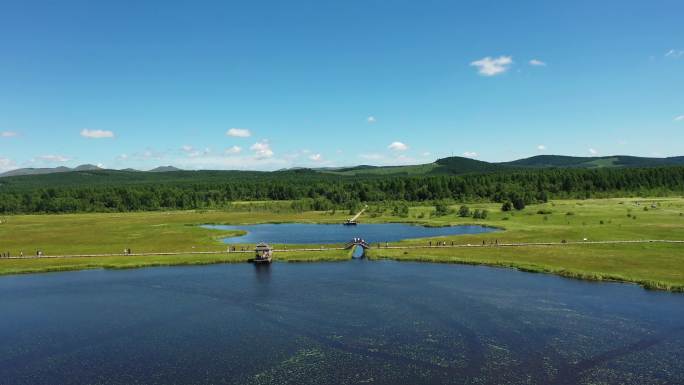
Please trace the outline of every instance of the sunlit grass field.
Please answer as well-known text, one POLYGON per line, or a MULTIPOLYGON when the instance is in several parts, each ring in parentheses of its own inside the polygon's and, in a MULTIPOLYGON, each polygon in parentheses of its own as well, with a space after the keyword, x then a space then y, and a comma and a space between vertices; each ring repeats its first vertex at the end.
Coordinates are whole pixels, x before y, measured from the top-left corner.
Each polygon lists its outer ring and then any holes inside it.
MULTIPOLYGON (((338 223, 350 217, 346 211, 297 213, 290 210, 217 211, 192 211, 57 215, 26 215, 2 217, 0 227, 0 253, 31 255, 41 249, 45 255, 119 253, 129 247, 134 253, 151 252, 177 252, 175 256, 127 256, 84 258, 14 260, 0 260, 0 274, 95 268, 126 268, 164 265, 245 262, 252 254, 237 254, 191 255, 182 253, 201 251, 226 251, 226 246, 218 239, 240 233, 203 229, 198 224, 247 224, 273 222, 338 223)), ((363 223, 406 222, 435 226, 466 224, 480 224, 502 228, 501 232, 402 241, 390 245, 425 245, 441 241, 475 245, 501 243, 625 240, 644 240, 651 239, 684 240, 684 198, 624 198, 593 200, 564 200, 529 206, 522 211, 502 212, 498 203, 468 203, 469 209, 485 209, 489 211, 488 219, 461 218, 456 215, 459 205, 452 206, 454 213, 436 218, 433 206, 411 207, 407 217, 391 216, 391 210, 362 216, 363 223)), ((684 244, 639 244, 597 245, 583 244, 579 245, 392 250, 374 247, 367 255, 371 258, 483 264, 520 268, 529 271, 550 272, 567 276, 589 279, 610 279, 641 283, 647 287, 675 290, 684 289, 684 244)), ((332 251, 296 253, 279 253, 275 259, 282 261, 344 260, 349 258, 349 251, 332 251)), ((384 245, 384 240, 373 240, 384 245)))

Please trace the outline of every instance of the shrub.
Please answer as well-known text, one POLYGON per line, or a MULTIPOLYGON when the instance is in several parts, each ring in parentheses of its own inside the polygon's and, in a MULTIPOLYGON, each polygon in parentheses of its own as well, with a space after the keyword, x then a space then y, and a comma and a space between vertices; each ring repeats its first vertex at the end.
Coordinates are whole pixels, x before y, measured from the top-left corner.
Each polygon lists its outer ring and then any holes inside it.
POLYGON ((565 215, 567 216, 571 216, 575 215, 575 213, 571 211, 568 212, 567 211, 565 215))
POLYGON ((488 216, 488 211, 484 209, 483 210, 477 209, 473 212, 473 213, 472 217, 475 219, 486 219, 488 216))
POLYGON ((543 215, 552 214, 552 211, 547 209, 541 209, 537 211, 537 214, 543 215))
POLYGON ((438 202, 435 206, 435 216, 442 216, 446 215, 450 213, 450 210, 447 204, 443 202, 438 202))
POLYGON ((513 207, 517 210, 523 210, 525 207, 525 203, 523 199, 519 197, 517 197, 513 199, 512 204, 513 202, 513 207))
POLYGON ((393 216, 406 217, 408 217, 409 213, 409 208, 408 204, 404 202, 405 203, 396 204, 393 208, 393 216))
POLYGON ((513 208, 513 204, 509 201, 505 201, 502 206, 501 209, 502 211, 507 212, 511 211, 513 208))
POLYGON ((467 205, 463 205, 459 208, 458 215, 461 217, 467 217, 471 215, 470 210, 467 205))

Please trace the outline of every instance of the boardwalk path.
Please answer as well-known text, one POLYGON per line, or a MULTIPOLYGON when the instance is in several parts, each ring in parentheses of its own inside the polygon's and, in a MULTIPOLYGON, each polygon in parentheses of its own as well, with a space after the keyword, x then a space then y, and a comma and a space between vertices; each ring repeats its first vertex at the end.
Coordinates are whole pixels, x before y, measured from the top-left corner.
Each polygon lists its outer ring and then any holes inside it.
MULTIPOLYGON (((543 246, 549 246, 556 247, 572 245, 600 245, 623 244, 640 244, 653 243, 680 244, 684 245, 684 240, 615 240, 613 241, 580 241, 558 242, 538 242, 520 243, 474 244, 436 245, 421 245, 387 246, 383 245, 371 247, 373 249, 402 249, 406 250, 415 249, 440 249, 463 248, 481 248, 543 246)), ((246 250, 224 251, 188 251, 166 252, 158 252, 123 254, 124 253, 101 254, 50 255, 36 256, 33 255, 20 257, 14 256, 5 259, 34 259, 57 258, 78 258, 101 257, 142 256, 163 256, 186 255, 210 255, 255 253, 251 248, 246 250)), ((335 250, 341 251, 347 249, 344 247, 313 247, 309 248, 275 249, 274 252, 279 253, 308 252, 317 252, 335 250)))
POLYGON ((349 218, 348 222, 353 222, 357 221, 357 220, 365 211, 368 207, 366 204, 359 212, 350 219, 349 218))

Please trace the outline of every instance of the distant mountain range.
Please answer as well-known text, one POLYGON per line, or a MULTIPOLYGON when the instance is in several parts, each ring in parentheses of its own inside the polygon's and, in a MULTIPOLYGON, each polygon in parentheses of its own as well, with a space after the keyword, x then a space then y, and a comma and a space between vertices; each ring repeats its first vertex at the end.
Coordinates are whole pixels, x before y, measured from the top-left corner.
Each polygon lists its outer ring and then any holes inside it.
POLYGON ((319 172, 343 175, 427 175, 443 175, 448 174, 453 175, 473 173, 481 173, 503 171, 509 171, 519 169, 560 168, 604 168, 637 167, 684 166, 684 156, 661 158, 655 158, 628 156, 580 157, 553 155, 540 155, 509 162, 494 163, 461 157, 451 157, 439 159, 433 163, 419 165, 397 166, 362 166, 334 169, 318 169, 319 172))
MULTIPOLYGON (((22 168, 13 170, 0 174, 0 177, 35 175, 41 175, 59 173, 79 171, 93 171, 106 170, 93 164, 84 164, 71 168, 62 166, 53 168, 22 168)), ((171 166, 162 166, 152 169, 146 172, 161 172, 182 171, 181 169, 171 166)), ((119 171, 132 172, 140 172, 142 171, 130 168, 126 168, 119 171)))
POLYGON ((84 171, 101 170, 101 168, 95 165, 89 164, 85 164, 72 168, 62 166, 53 168, 22 168, 13 170, 0 174, 0 177, 18 176, 29 175, 37 175, 58 173, 78 171, 84 171))
MULTIPOLYGON (((684 156, 661 158, 626 156, 622 155, 599 157, 579 157, 555 155, 540 155, 508 162, 493 163, 462 157, 451 157, 439 159, 432 163, 402 166, 380 166, 362 165, 351 167, 309 169, 305 168, 295 168, 276 171, 280 173, 293 172, 311 172, 347 176, 378 175, 454 175, 472 173, 481 173, 523 169, 548 168, 608 168, 631 167, 684 166, 684 156)), ((72 168, 67 167, 45 168, 23 168, 1 173, 0 177, 53 174, 55 173, 74 172, 103 171, 100 167, 89 164, 85 164, 72 168)), ((141 171, 129 168, 116 172, 122 173, 131 172, 140 173, 183 172, 184 170, 171 166, 161 166, 148 171, 141 171)))
POLYGON ((616 156, 596 157, 581 157, 550 155, 541 155, 509 162, 501 163, 506 165, 538 168, 559 167, 593 168, 610 167, 648 167, 663 166, 684 165, 684 156, 661 158, 656 158, 629 156, 620 155, 616 156))
POLYGON ((183 171, 183 170, 170 165, 168 166, 163 166, 157 167, 153 169, 149 170, 149 172, 168 172, 179 171, 183 171))

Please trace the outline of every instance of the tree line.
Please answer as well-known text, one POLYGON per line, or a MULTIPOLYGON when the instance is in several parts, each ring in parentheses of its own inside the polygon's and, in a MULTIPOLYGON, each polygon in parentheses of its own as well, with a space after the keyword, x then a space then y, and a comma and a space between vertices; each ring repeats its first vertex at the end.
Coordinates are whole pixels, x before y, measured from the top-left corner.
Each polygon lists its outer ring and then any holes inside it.
POLYGON ((640 196, 684 195, 684 167, 660 167, 656 168, 565 169, 549 169, 449 176, 397 176, 345 177, 321 174, 303 176, 296 173, 273 175, 265 172, 257 176, 243 177, 232 175, 223 179, 215 177, 204 179, 198 173, 196 178, 179 182, 147 182, 137 179, 134 184, 119 180, 114 184, 72 185, 65 183, 53 186, 33 182, 27 185, 8 183, 0 183, 0 214, 39 213, 110 212, 224 208, 237 201, 292 201, 292 208, 299 211, 312 210, 348 209, 357 207, 363 202, 401 201, 406 202, 429 202, 446 200, 458 202, 479 201, 507 202, 514 208, 551 199, 611 197, 640 195, 640 196))

